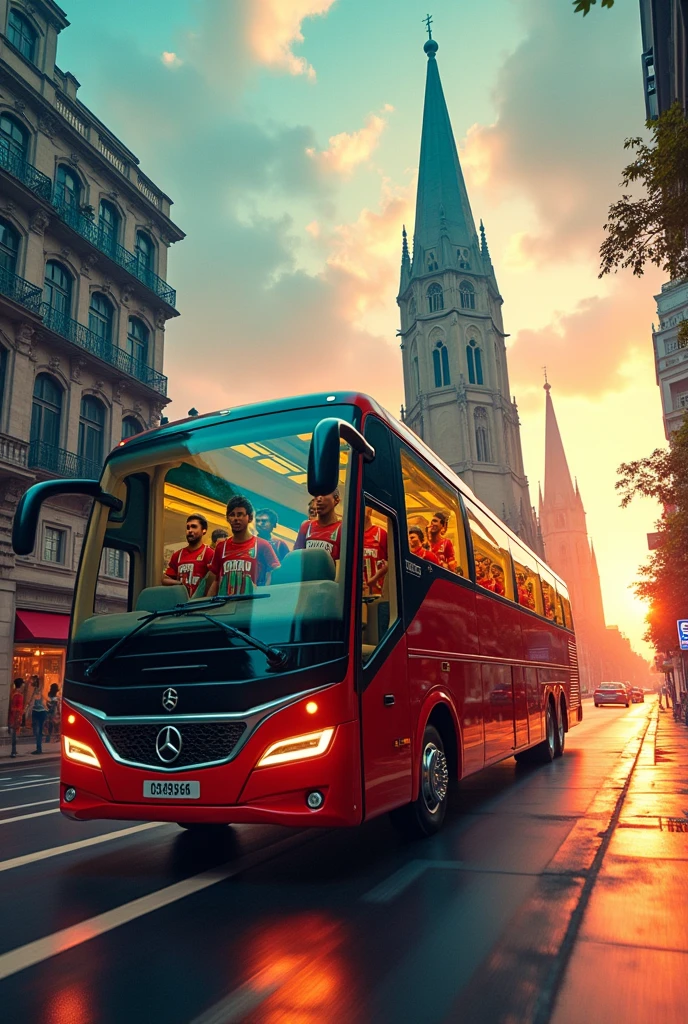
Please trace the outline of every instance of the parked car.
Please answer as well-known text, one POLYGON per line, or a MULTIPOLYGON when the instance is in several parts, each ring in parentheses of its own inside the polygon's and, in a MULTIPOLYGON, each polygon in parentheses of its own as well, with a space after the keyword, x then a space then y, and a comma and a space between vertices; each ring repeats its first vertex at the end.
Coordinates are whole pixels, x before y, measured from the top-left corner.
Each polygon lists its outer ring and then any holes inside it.
POLYGON ((645 698, 643 688, 639 687, 632 687, 632 699, 633 703, 644 702, 645 698))
POLYGON ((594 692, 593 696, 595 708, 608 704, 619 705, 628 707, 631 701, 631 696, 623 683, 615 682, 602 682, 594 692))

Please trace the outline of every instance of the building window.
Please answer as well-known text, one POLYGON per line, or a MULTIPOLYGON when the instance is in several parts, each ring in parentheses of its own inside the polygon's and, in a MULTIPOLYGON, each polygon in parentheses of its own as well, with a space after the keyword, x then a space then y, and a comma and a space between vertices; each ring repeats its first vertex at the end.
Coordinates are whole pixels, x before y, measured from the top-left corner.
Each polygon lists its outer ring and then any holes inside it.
POLYGON ((414 353, 412 359, 413 381, 415 392, 415 396, 418 397, 420 393, 420 386, 419 363, 418 356, 414 353))
POLYGON ((98 221, 99 241, 99 246, 109 253, 113 252, 118 241, 119 234, 120 216, 115 206, 106 200, 101 200, 99 207, 99 217, 98 221))
POLYGON ((440 341, 436 345, 433 351, 433 364, 435 384, 436 387, 448 386, 451 382, 450 377, 448 355, 448 351, 445 345, 440 341))
POLYGON ((66 165, 60 164, 57 169, 55 192, 55 197, 56 203, 66 206, 76 208, 80 207, 81 191, 81 183, 77 175, 66 165))
POLYGON ((127 351, 137 363, 147 367, 148 364, 149 336, 148 327, 139 319, 135 317, 130 317, 128 322, 127 345, 127 351))
POLYGON ((475 309, 475 292, 473 287, 469 282, 465 281, 460 284, 460 304, 462 309, 475 309))
POLYGON ((105 416, 105 407, 95 396, 87 395, 82 398, 81 403, 78 442, 78 456, 100 468, 103 461, 103 451, 105 416))
POLYGON ((429 311, 430 313, 444 309, 443 290, 439 284, 436 283, 429 286, 427 293, 428 305, 429 311))
POLYGON ((47 373, 42 373, 37 375, 34 386, 30 435, 31 443, 38 442, 55 448, 59 447, 60 441, 62 404, 63 393, 55 379, 47 373))
POLYGON ((122 432, 121 437, 124 439, 134 436, 143 431, 144 428, 136 418, 132 416, 123 417, 122 424, 122 432))
POLYGON ((28 132, 12 117, 4 113, 0 117, 0 158, 5 165, 11 165, 15 161, 25 161, 28 145, 28 132))
POLYGON ((66 531, 47 526, 44 528, 43 545, 43 560, 49 562, 60 564, 64 564, 65 560, 65 547, 66 531))
POLYGON ((491 456, 488 421, 486 409, 482 407, 477 407, 474 412, 474 420, 476 444, 477 461, 482 462, 491 462, 491 456))
POLYGON ((427 268, 428 272, 433 272, 438 270, 438 263, 436 257, 434 253, 429 253, 427 259, 427 268))
POLYGON ((476 341, 471 339, 466 349, 466 353, 469 383, 474 384, 483 385, 484 381, 483 374, 481 349, 477 345, 476 341))
POLYGON ((31 63, 35 63, 37 46, 37 34, 35 30, 26 18, 16 10, 12 9, 9 14, 7 29, 7 37, 12 45, 31 63))
POLYGON ((470 266, 469 251, 466 249, 457 249, 457 257, 458 265, 459 269, 465 270, 469 270, 470 266))
POLYGON ((415 320, 417 316, 417 311, 415 299, 413 297, 409 300, 408 309, 408 315, 410 319, 415 320))
POLYGON ((126 552, 112 548, 105 547, 103 551, 100 570, 101 574, 117 579, 124 580, 128 579, 128 556, 126 552))
POLYGON ((70 318, 72 302, 72 278, 63 266, 56 261, 47 261, 45 272, 43 298, 49 309, 46 319, 50 327, 63 333, 67 330, 67 322, 70 318))
POLYGON ((146 272, 152 272, 154 269, 154 245, 149 235, 142 231, 137 231, 136 236, 135 252, 139 269, 146 272))
POLYGON ((0 285, 1 287, 3 275, 14 275, 16 271, 19 243, 19 236, 12 226, 4 220, 0 219, 0 285))
POLYGON ((113 312, 114 314, 113 306, 106 296, 98 292, 94 292, 91 297, 89 309, 89 330, 95 334, 102 340, 108 343, 112 343, 113 312))

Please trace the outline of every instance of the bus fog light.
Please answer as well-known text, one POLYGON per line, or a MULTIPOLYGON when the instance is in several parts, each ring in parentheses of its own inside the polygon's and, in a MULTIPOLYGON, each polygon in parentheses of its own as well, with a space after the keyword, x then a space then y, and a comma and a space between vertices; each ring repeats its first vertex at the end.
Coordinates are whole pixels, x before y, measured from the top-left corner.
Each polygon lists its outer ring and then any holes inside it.
POLYGON ((70 803, 76 798, 76 790, 72 787, 70 787, 65 790, 64 797, 65 802, 70 803))
POLYGON ((90 746, 65 736, 63 738, 63 748, 65 756, 70 760, 93 767, 100 768, 100 763, 96 754, 90 746))
POLYGON ((326 728, 319 731, 292 737, 271 744, 257 763, 257 767, 272 765, 314 757, 324 754, 329 747, 334 733, 334 728, 326 728))
POLYGON ((312 791, 308 793, 306 800, 308 807, 313 810, 317 810, 324 804, 324 797, 322 793, 318 791, 312 791))

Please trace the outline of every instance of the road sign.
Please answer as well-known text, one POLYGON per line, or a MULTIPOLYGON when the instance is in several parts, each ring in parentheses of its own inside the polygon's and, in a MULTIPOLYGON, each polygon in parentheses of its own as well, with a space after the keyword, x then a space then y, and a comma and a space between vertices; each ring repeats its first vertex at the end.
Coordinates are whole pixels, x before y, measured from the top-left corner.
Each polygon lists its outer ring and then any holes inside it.
POLYGON ((681 650, 688 650, 688 619, 677 620, 678 636, 681 650))

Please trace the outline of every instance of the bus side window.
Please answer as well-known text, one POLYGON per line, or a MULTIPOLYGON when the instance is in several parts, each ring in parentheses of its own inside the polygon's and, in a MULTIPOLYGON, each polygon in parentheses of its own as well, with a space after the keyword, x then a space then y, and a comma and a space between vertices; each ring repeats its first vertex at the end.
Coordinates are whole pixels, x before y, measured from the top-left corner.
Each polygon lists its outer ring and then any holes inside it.
POLYGON ((540 615, 544 614, 543 610, 542 593, 539 574, 536 561, 527 551, 519 546, 514 542, 510 540, 510 546, 516 578, 516 599, 520 605, 533 611, 540 615))
POLYGON ((564 623, 567 628, 571 630, 573 629, 573 623, 570 600, 567 594, 563 592, 561 588, 557 585, 557 590, 561 604, 563 615, 564 623))
POLYGON ((399 619, 394 525, 388 516, 371 506, 366 506, 363 546, 362 587, 362 641, 361 656, 364 664, 371 658, 391 628, 399 619))
POLYGON ((423 466, 402 449, 401 460, 407 528, 415 527, 423 532, 422 548, 416 556, 422 558, 432 555, 430 559, 449 571, 468 579, 469 575, 467 548, 462 514, 458 494, 427 467, 423 466))
POLYGON ((544 614, 546 618, 563 626, 564 622, 562 612, 558 600, 554 578, 543 567, 540 570, 544 605, 544 614))
POLYGON ((473 544, 476 583, 485 589, 514 601, 511 561, 509 549, 509 540, 503 530, 467 498, 466 506, 473 544))

